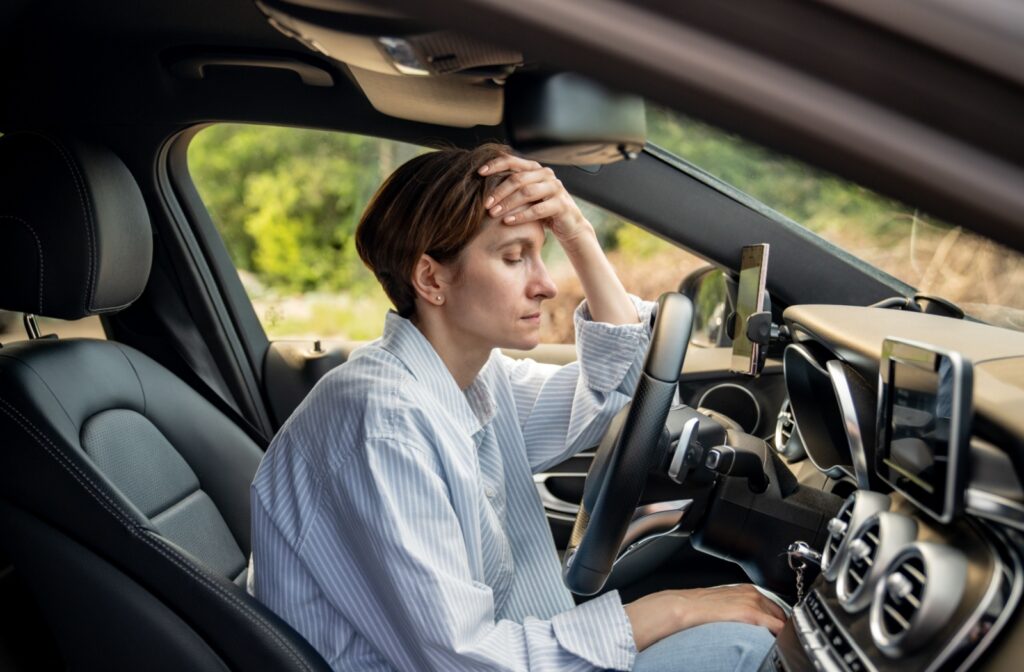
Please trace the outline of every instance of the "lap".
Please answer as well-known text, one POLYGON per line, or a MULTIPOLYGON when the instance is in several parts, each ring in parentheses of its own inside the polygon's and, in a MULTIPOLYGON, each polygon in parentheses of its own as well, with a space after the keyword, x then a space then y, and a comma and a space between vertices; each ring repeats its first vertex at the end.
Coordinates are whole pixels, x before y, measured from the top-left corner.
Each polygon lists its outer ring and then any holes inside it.
POLYGON ((742 672, 756 670, 774 643, 774 638, 766 628, 741 623, 720 622, 706 624, 678 632, 654 644, 638 654, 633 672, 742 672))

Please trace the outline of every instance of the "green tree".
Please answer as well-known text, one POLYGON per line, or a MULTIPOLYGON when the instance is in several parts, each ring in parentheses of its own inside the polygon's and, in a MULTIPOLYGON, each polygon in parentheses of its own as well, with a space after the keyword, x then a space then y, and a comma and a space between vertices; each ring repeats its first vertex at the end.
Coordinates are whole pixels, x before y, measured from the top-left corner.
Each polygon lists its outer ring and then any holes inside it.
POLYGON ((355 289, 372 281, 356 255, 353 235, 363 208, 383 178, 399 163, 424 149, 390 141, 349 134, 277 127, 223 124, 204 129, 193 141, 189 152, 189 169, 204 201, 222 235, 237 268, 253 272, 267 286, 289 291, 355 289))

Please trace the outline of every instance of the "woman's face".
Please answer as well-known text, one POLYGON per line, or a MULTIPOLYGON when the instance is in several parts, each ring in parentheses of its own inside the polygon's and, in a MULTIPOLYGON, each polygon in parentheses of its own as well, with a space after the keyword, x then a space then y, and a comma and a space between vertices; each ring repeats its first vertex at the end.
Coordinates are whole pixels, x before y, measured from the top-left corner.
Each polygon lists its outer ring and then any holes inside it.
POLYGON ((490 350, 495 347, 519 349, 531 349, 540 342, 541 302, 555 296, 557 291, 541 258, 541 252, 545 239, 545 229, 537 222, 510 226, 489 217, 484 220, 480 233, 464 249, 452 266, 455 271, 454 283, 445 291, 445 317, 454 331, 462 336, 464 347, 490 350))

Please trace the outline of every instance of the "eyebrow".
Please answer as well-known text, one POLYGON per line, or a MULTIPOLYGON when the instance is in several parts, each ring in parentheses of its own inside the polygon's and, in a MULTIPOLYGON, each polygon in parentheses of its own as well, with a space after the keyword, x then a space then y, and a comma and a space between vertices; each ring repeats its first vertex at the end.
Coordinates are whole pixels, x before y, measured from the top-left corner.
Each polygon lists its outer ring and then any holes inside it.
MULTIPOLYGON (((494 245, 489 248, 493 251, 499 251, 512 246, 519 245, 525 248, 532 248, 536 246, 536 242, 534 238, 522 236, 523 237, 516 237, 494 245)), ((544 243, 547 240, 547 236, 545 232, 544 243)))

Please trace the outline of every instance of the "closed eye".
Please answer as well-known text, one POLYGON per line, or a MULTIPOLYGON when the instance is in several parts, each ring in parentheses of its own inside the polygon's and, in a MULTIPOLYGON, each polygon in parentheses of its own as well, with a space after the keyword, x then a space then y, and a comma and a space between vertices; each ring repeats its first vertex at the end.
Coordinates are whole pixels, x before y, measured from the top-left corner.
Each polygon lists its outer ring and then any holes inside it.
POLYGON ((521 257, 516 258, 504 258, 505 263, 511 265, 522 263, 525 260, 521 257))

